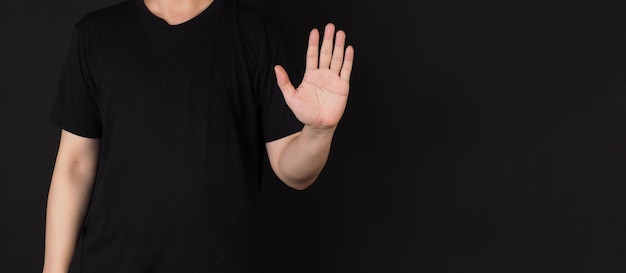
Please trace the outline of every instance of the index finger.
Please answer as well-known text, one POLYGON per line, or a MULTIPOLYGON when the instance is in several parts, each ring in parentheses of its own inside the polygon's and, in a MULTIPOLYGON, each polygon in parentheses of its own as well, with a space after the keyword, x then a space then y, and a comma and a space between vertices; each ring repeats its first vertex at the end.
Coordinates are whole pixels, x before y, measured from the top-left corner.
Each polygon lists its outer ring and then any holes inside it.
POLYGON ((315 28, 313 29, 312 29, 309 35, 308 46, 306 56, 306 70, 315 69, 318 67, 319 47, 319 31, 315 28))

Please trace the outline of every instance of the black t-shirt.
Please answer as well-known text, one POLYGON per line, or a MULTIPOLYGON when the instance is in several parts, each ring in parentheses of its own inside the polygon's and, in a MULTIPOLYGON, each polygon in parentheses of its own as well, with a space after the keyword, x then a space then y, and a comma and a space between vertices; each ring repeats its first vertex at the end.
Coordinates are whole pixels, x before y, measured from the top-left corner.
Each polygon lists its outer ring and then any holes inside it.
POLYGON ((180 25, 171 26, 148 10, 142 0, 130 0, 89 13, 76 24, 50 119, 52 123, 72 133, 86 137, 101 139, 100 155, 94 189, 82 230, 82 244, 79 248, 81 272, 93 273, 176 272, 256 272, 254 237, 254 211, 265 153, 265 143, 299 131, 302 125, 286 105, 276 83, 273 66, 280 63, 289 67, 283 33, 278 22, 251 7, 232 0, 216 0, 199 15, 180 25))

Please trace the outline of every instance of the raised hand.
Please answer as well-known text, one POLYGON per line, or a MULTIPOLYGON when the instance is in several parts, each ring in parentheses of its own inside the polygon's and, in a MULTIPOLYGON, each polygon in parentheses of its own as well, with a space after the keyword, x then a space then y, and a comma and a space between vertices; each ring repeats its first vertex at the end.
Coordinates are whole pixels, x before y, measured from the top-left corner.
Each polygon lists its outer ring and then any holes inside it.
POLYGON ((285 69, 278 64, 275 68, 277 81, 287 104, 299 120, 304 124, 317 129, 333 128, 337 125, 343 114, 346 106, 349 90, 349 82, 354 56, 354 50, 352 46, 345 46, 346 35, 344 31, 340 30, 335 33, 335 25, 329 22, 325 28, 321 49, 319 45, 320 34, 315 28, 310 32, 306 57, 306 70, 301 84, 296 88, 292 85, 285 69))

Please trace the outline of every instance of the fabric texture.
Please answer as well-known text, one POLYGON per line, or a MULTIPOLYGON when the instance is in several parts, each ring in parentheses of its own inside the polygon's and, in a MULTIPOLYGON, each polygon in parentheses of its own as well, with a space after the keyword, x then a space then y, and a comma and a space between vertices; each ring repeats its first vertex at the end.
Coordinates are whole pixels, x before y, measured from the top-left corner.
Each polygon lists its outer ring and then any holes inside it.
POLYGON ((130 0, 91 12, 75 24, 56 98, 50 117, 51 123, 77 135, 101 139, 98 170, 91 200, 82 229, 80 251, 80 273, 191 272, 257 272, 255 241, 255 206, 258 196, 266 142, 278 139, 301 130, 302 125, 286 105, 276 83, 273 67, 278 63, 291 68, 283 30, 277 21, 257 10, 234 0, 216 0, 203 12, 187 22, 172 26, 151 13, 142 0, 130 0))

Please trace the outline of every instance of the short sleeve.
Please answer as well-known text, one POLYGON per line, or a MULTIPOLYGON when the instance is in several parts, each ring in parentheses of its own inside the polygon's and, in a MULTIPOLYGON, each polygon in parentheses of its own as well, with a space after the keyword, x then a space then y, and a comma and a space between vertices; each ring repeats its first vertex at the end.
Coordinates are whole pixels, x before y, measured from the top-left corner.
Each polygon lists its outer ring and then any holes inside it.
POLYGON ((102 127, 96 100, 96 94, 95 85, 92 79, 89 71, 87 53, 87 47, 76 26, 73 31, 60 78, 56 95, 49 118, 49 122, 72 133, 85 137, 94 138, 100 138, 102 134, 102 127))
POLYGON ((295 116, 291 110, 287 105, 281 91, 278 86, 274 70, 274 65, 282 65, 288 72, 291 78, 295 78, 294 67, 290 52, 286 44, 284 32, 279 29, 271 39, 268 46, 267 54, 260 59, 263 59, 260 71, 261 78, 260 82, 262 106, 262 122, 264 138, 265 143, 276 140, 302 130, 303 125, 295 116))

